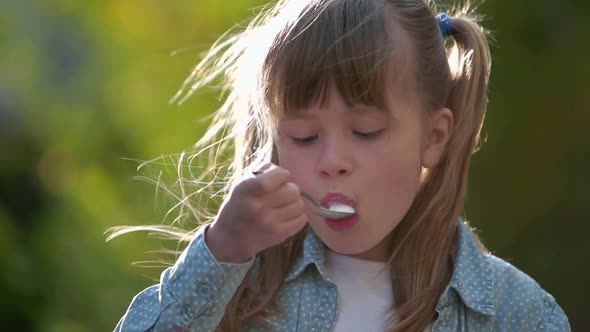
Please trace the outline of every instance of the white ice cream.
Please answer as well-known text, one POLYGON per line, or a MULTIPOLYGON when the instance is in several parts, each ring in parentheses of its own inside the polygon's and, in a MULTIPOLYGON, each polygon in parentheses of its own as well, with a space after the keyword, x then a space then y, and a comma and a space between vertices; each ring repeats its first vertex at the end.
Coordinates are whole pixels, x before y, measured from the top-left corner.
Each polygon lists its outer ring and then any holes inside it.
POLYGON ((337 212, 344 212, 351 213, 355 213, 355 209, 352 207, 344 204, 338 203, 334 203, 330 205, 329 210, 337 212))

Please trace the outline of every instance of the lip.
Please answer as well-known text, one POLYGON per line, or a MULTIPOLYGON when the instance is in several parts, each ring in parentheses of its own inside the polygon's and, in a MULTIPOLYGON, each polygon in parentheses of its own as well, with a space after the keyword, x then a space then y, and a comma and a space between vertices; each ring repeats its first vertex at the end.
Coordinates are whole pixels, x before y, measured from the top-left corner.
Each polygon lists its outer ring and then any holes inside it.
POLYGON ((336 231, 344 231, 348 229, 353 228, 360 220, 358 211, 357 202, 343 194, 337 193, 328 193, 320 202, 323 207, 328 208, 333 203, 339 203, 347 205, 353 207, 357 213, 352 216, 348 218, 335 220, 336 219, 323 219, 329 227, 336 231))
POLYGON ((333 203, 339 203, 347 205, 352 207, 356 210, 357 205, 356 201, 343 194, 339 193, 328 193, 320 202, 320 203, 323 207, 328 208, 333 203))

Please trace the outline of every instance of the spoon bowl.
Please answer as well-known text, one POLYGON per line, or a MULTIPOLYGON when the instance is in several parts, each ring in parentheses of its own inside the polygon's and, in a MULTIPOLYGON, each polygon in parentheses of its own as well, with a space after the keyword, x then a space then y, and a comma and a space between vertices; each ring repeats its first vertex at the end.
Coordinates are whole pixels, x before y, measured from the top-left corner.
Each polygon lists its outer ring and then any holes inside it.
POLYGON ((301 195, 309 201, 316 207, 315 214, 323 218, 330 219, 345 219, 353 216, 357 213, 352 212, 336 211, 325 208, 314 199, 310 195, 305 192, 301 191, 301 195))

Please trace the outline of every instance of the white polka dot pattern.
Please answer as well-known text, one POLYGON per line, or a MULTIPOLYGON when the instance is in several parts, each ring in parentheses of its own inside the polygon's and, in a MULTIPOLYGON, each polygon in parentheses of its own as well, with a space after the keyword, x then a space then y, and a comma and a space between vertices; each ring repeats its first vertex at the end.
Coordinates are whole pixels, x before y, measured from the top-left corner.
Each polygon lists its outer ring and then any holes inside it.
MULTIPOLYGON (((437 306, 438 317, 432 326, 432 331, 544 331, 548 332, 571 331, 566 315, 552 296, 546 292, 532 279, 510 264, 492 255, 486 255, 480 252, 467 226, 461 221, 458 251, 453 274, 448 286, 440 297, 437 306)), ((127 312, 116 326, 115 331, 214 331, 223 315, 224 309, 253 263, 227 264, 216 262, 204 242, 203 234, 199 234, 186 249, 174 266, 164 271, 159 284, 145 289, 132 300, 127 312)), ((330 331, 334 325, 337 311, 337 289, 327 276, 324 265, 324 246, 310 228, 305 236, 303 252, 290 271, 278 295, 279 312, 267 321, 278 331, 330 331)), ((243 326, 240 331, 264 331, 261 327, 243 326)))

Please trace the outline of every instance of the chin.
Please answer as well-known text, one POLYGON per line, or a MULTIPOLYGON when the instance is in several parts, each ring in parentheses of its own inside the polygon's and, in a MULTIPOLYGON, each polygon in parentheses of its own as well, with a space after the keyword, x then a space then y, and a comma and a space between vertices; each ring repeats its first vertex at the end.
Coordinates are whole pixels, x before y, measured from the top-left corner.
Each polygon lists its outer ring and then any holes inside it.
POLYGON ((337 253, 345 255, 358 255, 366 252, 370 250, 375 247, 378 243, 359 243, 353 239, 342 240, 334 239, 322 239, 323 243, 331 250, 337 253))
POLYGON ((375 261, 387 261, 391 253, 391 247, 385 243, 390 241, 392 232, 382 231, 388 234, 384 238, 375 234, 364 234, 365 236, 360 232, 341 233, 333 234, 331 230, 320 227, 319 232, 314 229, 317 235, 327 248, 338 254, 356 256, 357 258, 375 261))

